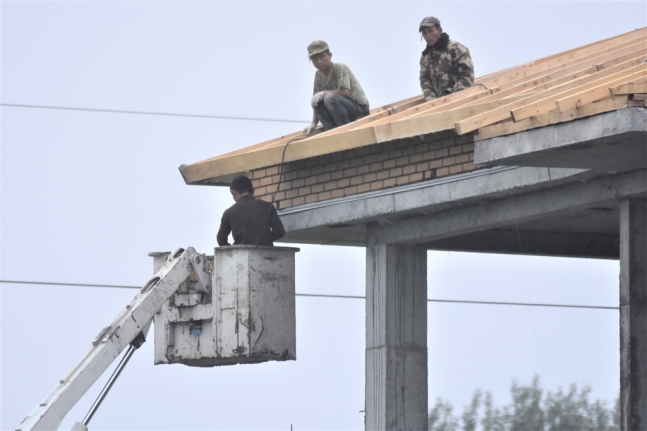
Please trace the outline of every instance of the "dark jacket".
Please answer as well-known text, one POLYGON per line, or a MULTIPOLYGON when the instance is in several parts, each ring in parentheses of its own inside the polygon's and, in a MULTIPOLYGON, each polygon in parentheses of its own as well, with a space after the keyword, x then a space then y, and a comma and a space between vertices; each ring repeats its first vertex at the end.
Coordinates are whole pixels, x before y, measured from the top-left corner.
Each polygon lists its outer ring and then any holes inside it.
POLYGON ((273 204, 246 195, 241 197, 236 203, 225 211, 222 217, 221 224, 217 236, 217 241, 220 246, 229 245, 228 240, 229 233, 231 232, 234 240, 234 245, 259 245, 272 246, 274 240, 278 239, 284 236, 285 230, 273 204))
POLYGON ((420 61, 420 84, 424 97, 438 98, 474 86, 474 66, 468 49, 463 45, 450 39, 444 32, 435 45, 426 47, 422 54, 420 61))

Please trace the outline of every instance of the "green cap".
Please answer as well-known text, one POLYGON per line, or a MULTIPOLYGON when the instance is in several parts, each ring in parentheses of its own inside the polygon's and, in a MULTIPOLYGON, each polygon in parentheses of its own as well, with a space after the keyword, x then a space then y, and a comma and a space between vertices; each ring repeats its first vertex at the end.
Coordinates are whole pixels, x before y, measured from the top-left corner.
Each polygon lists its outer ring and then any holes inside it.
POLYGON ((317 40, 310 43, 307 48, 308 50, 308 58, 309 58, 320 53, 324 52, 329 49, 328 45, 325 41, 319 40, 317 40))

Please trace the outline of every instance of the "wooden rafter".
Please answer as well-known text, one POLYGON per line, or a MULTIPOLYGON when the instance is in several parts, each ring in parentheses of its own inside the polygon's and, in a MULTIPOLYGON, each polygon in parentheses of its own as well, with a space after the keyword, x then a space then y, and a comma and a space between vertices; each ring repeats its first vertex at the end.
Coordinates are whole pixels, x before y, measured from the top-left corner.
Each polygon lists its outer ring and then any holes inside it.
POLYGON ((319 127, 311 137, 297 132, 195 163, 179 167, 187 183, 198 183, 213 181, 241 172, 280 164, 286 144, 285 161, 289 162, 373 144, 451 129, 460 134, 475 132, 478 140, 571 120, 643 103, 633 102, 632 97, 642 100, 647 92, 647 64, 643 64, 647 55, 647 27, 477 78, 472 88, 427 102, 419 95, 371 110, 368 116, 341 127, 325 132, 319 127))

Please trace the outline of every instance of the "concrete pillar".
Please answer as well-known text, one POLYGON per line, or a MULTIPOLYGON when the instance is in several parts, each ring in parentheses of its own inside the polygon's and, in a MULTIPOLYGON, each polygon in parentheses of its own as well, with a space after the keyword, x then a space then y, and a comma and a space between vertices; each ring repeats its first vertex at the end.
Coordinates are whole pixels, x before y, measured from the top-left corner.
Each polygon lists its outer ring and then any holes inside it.
POLYGON ((366 308, 366 369, 365 430, 427 430, 428 400, 427 374, 427 254, 425 249, 412 246, 377 245, 367 247, 366 308))
POLYGON ((647 199, 627 199, 620 202, 620 358, 621 362, 620 385, 621 431, 647 430, 647 199))

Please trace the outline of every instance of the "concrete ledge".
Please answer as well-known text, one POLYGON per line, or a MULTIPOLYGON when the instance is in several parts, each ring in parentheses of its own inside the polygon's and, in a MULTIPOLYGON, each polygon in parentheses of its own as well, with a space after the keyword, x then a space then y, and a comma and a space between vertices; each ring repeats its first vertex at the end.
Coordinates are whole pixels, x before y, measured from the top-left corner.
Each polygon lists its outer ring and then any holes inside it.
MULTIPOLYGON (((498 167, 419 183, 409 186, 398 187, 374 193, 369 193, 307 205, 278 212, 288 234, 283 241, 288 241, 295 236, 288 233, 317 227, 350 224, 363 224, 374 221, 385 223, 409 213, 432 213, 454 206, 463 205, 471 201, 494 198, 502 194, 520 193, 526 190, 554 186, 564 182, 575 181, 586 175, 586 170, 518 167, 498 167)), ((329 243, 321 231, 318 243, 329 243)))
POLYGON ((569 122, 552 125, 511 135, 484 140, 475 143, 475 163, 480 164, 493 165, 535 166, 623 171, 647 168, 647 108, 627 108, 569 122))

